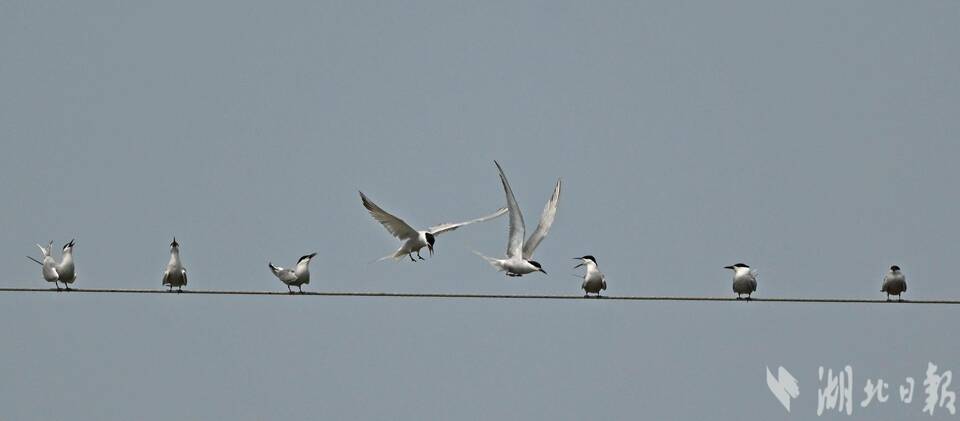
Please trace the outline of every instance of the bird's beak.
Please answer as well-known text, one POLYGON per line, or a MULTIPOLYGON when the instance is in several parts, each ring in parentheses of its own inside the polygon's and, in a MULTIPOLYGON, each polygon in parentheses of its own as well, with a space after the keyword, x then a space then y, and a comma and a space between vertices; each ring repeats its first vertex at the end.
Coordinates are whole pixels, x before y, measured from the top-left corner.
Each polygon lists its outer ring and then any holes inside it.
POLYGON ((727 266, 723 268, 727 269, 731 269, 731 270, 735 268, 732 266, 727 266))
POLYGON ((578 268, 584 266, 584 263, 581 263, 575 266, 574 267, 574 268, 578 268))
POLYGON ((545 270, 541 269, 538 271, 541 272, 545 274, 546 276, 547 272, 545 270))
POLYGON ((317 255, 316 251, 315 253, 310 254, 309 256, 311 259, 317 255))

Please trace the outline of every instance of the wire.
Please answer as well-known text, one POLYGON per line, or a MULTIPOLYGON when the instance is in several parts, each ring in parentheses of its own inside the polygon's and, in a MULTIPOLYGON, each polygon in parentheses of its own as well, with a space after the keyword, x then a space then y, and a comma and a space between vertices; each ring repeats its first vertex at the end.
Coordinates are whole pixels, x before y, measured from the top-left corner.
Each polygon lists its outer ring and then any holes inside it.
POLYGON ((451 299, 560 300, 639 301, 707 302, 711 301, 718 302, 737 301, 754 302, 801 303, 845 303, 868 304, 888 303, 893 304, 935 304, 960 305, 960 300, 917 300, 887 301, 883 299, 827 298, 758 298, 739 300, 733 297, 658 296, 604 296, 598 299, 592 296, 588 298, 578 295, 491 294, 447 293, 402 293, 380 292, 319 292, 289 293, 285 291, 185 290, 180 293, 163 289, 72 289, 68 291, 58 291, 54 289, 30 288, 0 288, 0 293, 55 293, 60 292, 64 294, 78 293, 85 294, 154 294, 177 295, 220 295, 265 296, 347 297, 394 298, 451 299))

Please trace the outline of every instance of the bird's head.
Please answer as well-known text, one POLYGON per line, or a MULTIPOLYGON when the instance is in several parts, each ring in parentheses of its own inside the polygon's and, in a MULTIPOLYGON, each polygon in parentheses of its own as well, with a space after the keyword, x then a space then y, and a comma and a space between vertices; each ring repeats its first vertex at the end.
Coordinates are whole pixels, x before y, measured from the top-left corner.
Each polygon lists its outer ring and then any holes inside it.
POLYGON ((179 247, 179 243, 177 242, 175 236, 170 244, 171 248, 175 248, 174 249, 179 247))
POLYGON ((69 243, 65 244, 62 249, 63 252, 72 252, 72 250, 75 245, 75 241, 73 238, 69 243))
POLYGON ((574 268, 578 268, 585 265, 589 262, 591 262, 595 265, 597 264, 596 259, 591 255, 586 255, 581 257, 573 258, 575 260, 581 260, 581 263, 575 266, 574 268))
POLYGON ((428 247, 431 257, 434 253, 434 249, 435 237, 432 233, 427 232, 425 235, 428 245, 428 247))
POLYGON ((893 272, 897 272, 901 270, 899 266, 895 265, 894 265, 890 267, 890 270, 893 272))
POLYGON ((536 267, 538 272, 542 272, 542 273, 546 274, 548 273, 544 270, 542 268, 541 264, 538 262, 530 260, 526 261, 533 266, 536 267))
POLYGON ((310 260, 318 254, 316 253, 310 253, 312 254, 305 255, 299 258, 298 263, 299 264, 309 264, 310 260))
POLYGON ((724 268, 734 270, 736 271, 737 270, 740 268, 745 268, 749 269, 749 266, 743 263, 737 263, 737 264, 729 266, 724 267, 724 268))

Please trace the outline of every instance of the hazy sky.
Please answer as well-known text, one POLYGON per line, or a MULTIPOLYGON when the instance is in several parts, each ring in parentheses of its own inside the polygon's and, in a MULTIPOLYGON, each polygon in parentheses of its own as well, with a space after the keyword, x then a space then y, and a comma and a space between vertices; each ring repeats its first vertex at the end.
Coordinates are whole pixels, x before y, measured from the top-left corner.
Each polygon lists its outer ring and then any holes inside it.
MULTIPOLYGON (((117 1, 48 2, 0 0, 0 210, 2 287, 43 287, 34 243, 77 241, 78 288, 158 288, 172 235, 180 242, 192 289, 284 290, 265 264, 292 265, 299 255, 318 251, 309 290, 579 294, 572 257, 593 253, 608 276, 608 294, 733 296, 726 266, 743 260, 760 270, 758 297, 880 297, 880 276, 892 263, 902 266, 910 283, 905 298, 960 298, 955 265, 960 235, 956 158, 960 155, 960 3, 948 1, 515 2, 117 1), (505 203, 493 159, 502 163, 532 229, 557 177, 565 182, 556 224, 535 255, 549 273, 506 279, 471 252, 501 256, 506 244, 506 217, 439 237, 436 256, 425 263, 369 263, 398 245, 361 207, 357 189, 417 227, 481 216, 505 203)), ((766 387, 765 367, 785 366, 801 383, 792 418, 816 417, 819 367, 854 370, 854 419, 904 419, 922 416, 924 371, 931 360, 943 369, 960 370, 956 322, 960 309, 951 306, 565 301, 522 301, 0 293, 0 417, 7 419, 729 419, 780 419, 788 415, 766 387), (860 408, 866 378, 890 382, 889 402, 860 408), (901 403, 896 389, 907 375, 918 380, 913 404, 901 403)))

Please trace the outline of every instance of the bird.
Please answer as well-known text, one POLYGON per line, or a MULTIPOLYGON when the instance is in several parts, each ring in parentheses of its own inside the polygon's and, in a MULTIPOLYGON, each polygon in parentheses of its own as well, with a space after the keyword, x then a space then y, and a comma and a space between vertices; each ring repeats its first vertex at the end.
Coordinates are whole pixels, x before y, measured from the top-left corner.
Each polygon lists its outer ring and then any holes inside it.
POLYGON ((757 272, 744 263, 738 263, 731 266, 726 266, 725 269, 730 269, 734 271, 733 280, 733 290, 737 295, 737 300, 741 299, 742 294, 748 294, 747 300, 750 300, 752 293, 756 291, 757 287, 757 272))
POLYGON ((169 287, 168 291, 172 292, 173 287, 178 287, 178 292, 182 292, 182 287, 188 284, 187 273, 180 259, 179 245, 174 236, 172 243, 170 243, 170 259, 163 274, 162 280, 162 284, 169 287))
POLYGON ((384 256, 376 261, 381 261, 389 259, 399 260, 404 256, 409 257, 411 261, 416 262, 412 255, 415 252, 420 260, 426 260, 420 254, 420 250, 424 247, 428 247, 431 257, 434 252, 434 244, 438 235, 455 230, 463 226, 486 221, 499 217, 507 212, 507 208, 502 208, 489 215, 468 221, 457 223, 446 223, 433 226, 425 230, 416 230, 401 219, 385 211, 369 199, 363 192, 359 192, 363 205, 374 219, 382 224, 388 232, 402 242, 400 248, 390 255, 384 256))
POLYGON ((53 241, 50 241, 46 247, 39 244, 36 246, 41 249, 42 257, 42 261, 36 259, 30 256, 26 257, 42 266, 42 275, 45 281, 50 282, 54 282, 58 291, 61 290, 58 282, 59 278, 56 268, 56 261, 51 255, 52 251, 53 241))
POLYGON ((297 286, 301 295, 303 292, 302 285, 310 283, 309 264, 311 259, 317 255, 316 252, 300 257, 294 270, 276 266, 269 262, 268 265, 274 275, 287 285, 289 293, 293 293, 291 286, 297 286))
POLYGON ((901 271, 900 266, 894 265, 889 268, 891 269, 884 276, 881 291, 887 293, 887 301, 890 301, 890 295, 897 295, 898 301, 902 301, 901 293, 907 291, 907 285, 905 276, 901 271))
POLYGON ((582 266, 586 266, 582 288, 585 292, 584 298, 588 297, 590 293, 595 293, 597 298, 601 298, 600 291, 606 290, 607 286, 604 275, 599 269, 595 257, 591 255, 585 255, 585 256, 574 258, 574 260, 581 260, 581 263, 575 266, 574 268, 578 268, 582 266))
POLYGON ((499 173, 506 197, 509 216, 509 232, 506 259, 496 259, 485 256, 478 252, 474 252, 487 261, 498 270, 504 271, 507 276, 516 277, 535 272, 540 272, 547 274, 540 263, 531 259, 536 247, 543 241, 555 219, 561 188, 561 180, 558 179, 552 194, 544 209, 539 223, 536 229, 524 243, 525 229, 523 216, 502 168, 498 162, 494 161, 499 173))
POLYGON ((55 268, 59 281, 65 284, 65 288, 68 292, 70 289, 69 285, 74 283, 77 277, 73 255, 73 249, 75 246, 75 241, 73 238, 69 243, 65 244, 62 249, 62 254, 60 263, 55 266, 55 268))

